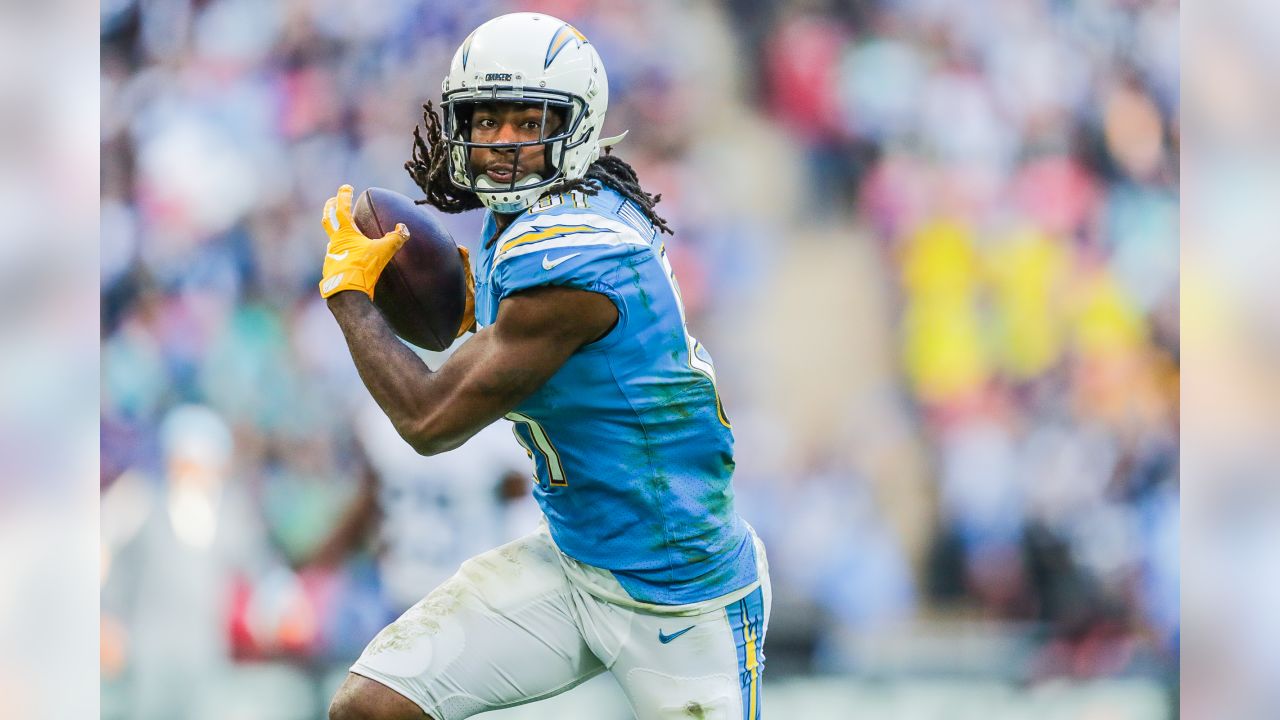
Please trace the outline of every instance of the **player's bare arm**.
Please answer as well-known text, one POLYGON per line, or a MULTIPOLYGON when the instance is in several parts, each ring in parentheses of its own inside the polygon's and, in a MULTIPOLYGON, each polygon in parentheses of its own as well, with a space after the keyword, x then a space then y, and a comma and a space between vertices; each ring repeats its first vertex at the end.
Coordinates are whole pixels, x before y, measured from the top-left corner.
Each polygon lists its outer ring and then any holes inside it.
POLYGON ((328 304, 343 332, 359 374, 371 394, 405 440, 420 454, 429 455, 453 449, 510 410, 552 376, 576 350, 606 334, 617 320, 617 311, 610 299, 598 293, 559 287, 540 287, 513 295, 501 302, 495 323, 479 331, 435 372, 397 338, 366 294, 342 291, 329 297, 328 304))
POLYGON ((344 184, 325 206, 321 221, 329 238, 320 289, 343 332, 359 374, 371 394, 402 437, 420 454, 431 455, 454 448, 508 411, 544 383, 579 347, 606 334, 617 320, 617 310, 606 296, 587 291, 555 287, 534 288, 504 299, 493 324, 478 332, 435 373, 398 339, 371 300, 379 276, 409 235, 403 223, 381 238, 367 238, 355 227, 352 217, 352 187, 344 184))

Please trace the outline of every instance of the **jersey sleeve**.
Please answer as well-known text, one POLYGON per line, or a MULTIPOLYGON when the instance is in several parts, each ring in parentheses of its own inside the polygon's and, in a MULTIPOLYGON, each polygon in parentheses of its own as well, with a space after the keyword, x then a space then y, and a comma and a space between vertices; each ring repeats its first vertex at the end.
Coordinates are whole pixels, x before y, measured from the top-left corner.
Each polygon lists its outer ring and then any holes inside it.
POLYGON ((625 311, 617 284, 620 270, 634 254, 647 250, 648 244, 633 230, 622 223, 601 217, 586 216, 577 218, 549 217, 539 222, 520 223, 505 234, 495 255, 491 280, 499 300, 517 292, 540 286, 563 286, 601 293, 610 297, 621 312, 625 311))

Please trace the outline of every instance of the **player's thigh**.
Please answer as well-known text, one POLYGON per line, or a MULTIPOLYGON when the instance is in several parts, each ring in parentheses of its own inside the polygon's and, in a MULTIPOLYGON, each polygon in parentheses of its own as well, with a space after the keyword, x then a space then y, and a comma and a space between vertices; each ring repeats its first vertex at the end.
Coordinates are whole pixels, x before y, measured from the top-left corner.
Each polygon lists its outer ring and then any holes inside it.
POLYGON ((349 673, 335 694, 330 704, 327 716, 329 720, 422 720, 429 717, 417 704, 398 692, 378 682, 354 673, 349 673))
POLYGON ((435 720, 451 720, 559 693, 602 671, 604 667, 585 644, 575 622, 567 584, 546 533, 535 533, 466 561, 460 571, 378 634, 351 669, 353 673, 373 679, 411 700, 435 720))
POLYGON ((767 579, 763 587, 724 608, 692 617, 631 613, 626 641, 621 646, 611 670, 627 695, 639 720, 665 720, 679 718, 703 718, 707 720, 757 720, 761 715, 764 644, 767 626, 769 591, 767 579))

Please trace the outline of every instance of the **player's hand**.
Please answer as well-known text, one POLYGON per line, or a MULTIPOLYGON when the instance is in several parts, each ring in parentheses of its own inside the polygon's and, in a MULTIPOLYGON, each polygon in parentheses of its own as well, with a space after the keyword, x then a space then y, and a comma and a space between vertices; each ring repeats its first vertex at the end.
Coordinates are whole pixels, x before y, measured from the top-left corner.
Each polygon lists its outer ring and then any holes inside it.
POLYGON ((458 244, 458 250, 461 257, 465 275, 465 300, 464 309, 459 329, 455 337, 459 337, 475 328, 476 323, 474 297, 475 299, 475 283, 468 248, 458 244))
POLYGON ((322 223, 329 238, 320 286, 321 296, 326 298, 345 290, 356 290, 364 293, 372 299, 378 278, 395 253, 410 236, 405 224, 398 224, 393 232, 376 239, 367 238, 356 228, 352 219, 352 186, 344 184, 339 189, 336 196, 329 199, 324 208, 322 223))

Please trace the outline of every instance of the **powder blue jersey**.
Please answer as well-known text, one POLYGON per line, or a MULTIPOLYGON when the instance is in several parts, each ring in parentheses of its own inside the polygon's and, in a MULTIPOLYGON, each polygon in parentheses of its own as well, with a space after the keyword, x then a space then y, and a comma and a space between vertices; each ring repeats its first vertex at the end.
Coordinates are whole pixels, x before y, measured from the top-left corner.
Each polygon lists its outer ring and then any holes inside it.
MULTIPOLYGON (((565 286, 604 294, 614 303, 620 317, 606 336, 578 350, 545 384, 507 415, 518 439, 536 461, 535 496, 547 518, 553 539, 565 554, 583 563, 611 571, 633 600, 670 606, 701 602, 742 588, 758 580, 754 548, 748 528, 735 512, 730 481, 734 466, 732 433, 719 401, 711 357, 686 330, 679 292, 659 234, 639 209, 606 185, 595 197, 575 193, 547 196, 517 219, 477 255, 476 314, 480 327, 494 323, 503 297, 537 286, 565 286)), ((496 227, 492 213, 486 215, 482 238, 491 238, 496 227)))

